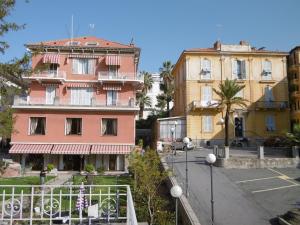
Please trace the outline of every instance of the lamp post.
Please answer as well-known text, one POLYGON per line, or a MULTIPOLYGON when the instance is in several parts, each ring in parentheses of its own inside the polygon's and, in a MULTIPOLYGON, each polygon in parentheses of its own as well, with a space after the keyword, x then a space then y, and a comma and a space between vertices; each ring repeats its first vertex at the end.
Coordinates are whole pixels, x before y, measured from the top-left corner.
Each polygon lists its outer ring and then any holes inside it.
POLYGON ((184 145, 186 153, 186 184, 185 193, 187 199, 188 197, 188 159, 187 157, 188 145, 190 141, 188 137, 185 137, 183 140, 184 145))
POLYGON ((214 225, 214 205, 213 188, 213 172, 212 174, 213 164, 214 164, 216 160, 216 156, 215 155, 210 153, 210 154, 207 155, 206 160, 210 167, 211 181, 211 217, 212 225, 214 225))
POLYGON ((173 127, 169 130, 171 130, 172 140, 172 174, 174 171, 174 149, 176 149, 174 142, 174 134, 175 128, 173 127))
POLYGON ((182 190, 180 186, 178 185, 176 185, 172 187, 170 192, 171 192, 172 197, 174 197, 176 202, 175 207, 175 211, 176 215, 175 222, 176 225, 178 224, 178 198, 180 198, 182 194, 182 190))
POLYGON ((175 150, 174 155, 176 155, 176 127, 178 123, 176 120, 174 123, 174 137, 175 141, 174 145, 175 147, 174 148, 175 150))

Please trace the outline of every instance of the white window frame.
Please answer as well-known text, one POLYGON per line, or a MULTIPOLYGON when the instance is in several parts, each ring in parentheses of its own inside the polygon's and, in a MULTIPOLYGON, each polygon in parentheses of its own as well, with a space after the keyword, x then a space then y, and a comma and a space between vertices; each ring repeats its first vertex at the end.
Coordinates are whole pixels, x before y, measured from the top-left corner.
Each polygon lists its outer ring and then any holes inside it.
POLYGON ((266 61, 265 59, 262 63, 262 74, 261 79, 264 80, 272 80, 272 63, 271 61, 266 59, 266 61), (267 63, 268 63, 270 68, 268 68, 267 63))
POLYGON ((236 59, 236 58, 232 60, 232 68, 231 66, 232 72, 232 78, 235 79, 239 80, 243 80, 247 79, 247 73, 246 64, 246 60, 238 59, 236 59), (240 76, 239 78, 238 67, 238 62, 241 62, 240 75, 240 76), (243 66, 241 65, 244 65, 244 69, 243 71, 243 66))
POLYGON ((109 106, 117 106, 118 102, 118 96, 119 98, 118 93, 118 91, 116 90, 107 90, 106 97, 106 105, 109 106), (116 96, 115 104, 108 104, 108 98, 109 92, 113 92, 117 95, 116 96))
POLYGON ((211 116, 207 116, 203 115, 202 118, 202 132, 205 133, 212 133, 213 131, 213 117, 211 116), (210 125, 207 125, 209 126, 208 128, 206 123, 208 121, 210 121, 210 125), (208 119, 210 120, 207 120, 208 119))
POLYGON ((212 87, 210 86, 202 86, 201 89, 201 103, 207 106, 208 105, 210 104, 213 99, 213 94, 212 87), (210 95, 209 99, 205 99, 206 96, 209 96, 207 95, 205 95, 205 89, 209 89, 210 91, 210 95))
POLYGON ((83 134, 83 118, 79 117, 81 118, 77 117, 66 117, 65 120, 65 136, 75 136, 73 135, 82 136, 83 134), (67 119, 81 119, 81 133, 79 134, 67 134, 67 128, 66 130, 67 126, 67 119))
POLYGON ((114 137, 118 136, 119 131, 118 126, 119 125, 118 122, 119 124, 118 118, 102 118, 100 119, 101 123, 100 132, 101 136, 114 136, 114 137), (102 130, 103 122, 104 119, 109 120, 115 120, 116 122, 116 132, 115 136, 114 134, 103 134, 102 130))
POLYGON ((212 78, 212 64, 211 60, 207 58, 203 58, 201 61, 201 68, 200 72, 201 76, 201 80, 211 80, 212 78))
MULTIPOLYGON (((81 75, 94 75, 95 73, 96 62, 95 59, 85 58, 73 58, 72 61, 72 74, 81 75), (79 63, 82 63, 83 61, 87 61, 87 71, 86 71, 82 68, 81 71, 79 69, 79 63), (75 67, 76 65, 77 67, 77 68, 75 67), (91 66, 91 70, 90 68, 91 66)), ((82 67, 82 64, 81 66, 82 67)))
POLYGON ((44 116, 30 116, 28 119, 28 135, 32 136, 33 135, 43 135, 43 136, 47 134, 47 118, 44 116), (31 118, 45 118, 45 128, 44 126, 45 131, 44 133, 46 134, 31 134, 31 118))

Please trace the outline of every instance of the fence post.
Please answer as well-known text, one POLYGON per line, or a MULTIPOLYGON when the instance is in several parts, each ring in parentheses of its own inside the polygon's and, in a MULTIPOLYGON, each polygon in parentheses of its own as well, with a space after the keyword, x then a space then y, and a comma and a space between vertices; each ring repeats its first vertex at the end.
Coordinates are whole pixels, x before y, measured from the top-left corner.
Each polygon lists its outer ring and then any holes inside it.
POLYGON ((292 146, 292 158, 298 158, 299 160, 299 147, 297 146, 292 146))
POLYGON ((218 147, 219 146, 215 145, 213 147, 213 153, 217 158, 218 156, 218 147))
POLYGON ((225 146, 224 149, 224 157, 225 159, 229 159, 229 146, 225 146))
POLYGON ((258 159, 264 159, 264 146, 259 146, 258 149, 258 159))

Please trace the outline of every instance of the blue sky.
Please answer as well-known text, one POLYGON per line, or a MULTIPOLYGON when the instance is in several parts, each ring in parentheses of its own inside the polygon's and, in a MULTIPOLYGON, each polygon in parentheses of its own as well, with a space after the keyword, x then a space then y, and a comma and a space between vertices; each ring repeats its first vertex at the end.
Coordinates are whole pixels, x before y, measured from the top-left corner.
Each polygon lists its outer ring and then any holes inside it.
POLYGON ((17 0, 16 6, 8 20, 26 24, 26 29, 16 32, 11 32, 3 37, 11 46, 5 55, 0 55, 0 61, 7 61, 15 57, 20 57, 25 51, 24 43, 61 39, 70 37, 71 15, 74 14, 74 36, 86 36, 91 35, 118 42, 127 43, 133 38, 136 45, 142 49, 139 69, 156 73, 164 60, 171 60, 174 64, 184 49, 200 47, 211 47, 218 38, 224 43, 237 43, 241 40, 247 40, 252 46, 259 47, 264 46, 271 50, 279 50, 288 51, 295 46, 300 44, 300 21, 299 16, 300 0, 192 0, 57 0, 32 0, 28 3, 23 0, 17 0), (90 28, 89 24, 94 24, 94 29, 90 28))

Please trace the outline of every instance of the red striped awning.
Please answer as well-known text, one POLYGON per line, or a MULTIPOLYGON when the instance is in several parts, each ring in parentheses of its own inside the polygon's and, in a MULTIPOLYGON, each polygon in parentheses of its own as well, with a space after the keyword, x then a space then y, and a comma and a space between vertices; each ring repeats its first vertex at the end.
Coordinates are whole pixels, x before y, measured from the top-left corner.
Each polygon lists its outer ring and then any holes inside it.
POLYGON ((98 86, 94 84, 80 83, 69 83, 65 85, 68 87, 96 87, 98 86))
POLYGON ((86 155, 90 154, 90 145, 86 144, 55 144, 51 152, 51 154, 61 154, 78 155, 86 155))
POLYGON ((107 66, 108 65, 118 65, 118 67, 121 63, 120 56, 118 55, 107 55, 105 61, 107 66))
POLYGON ((121 89, 121 85, 104 85, 103 88, 103 90, 113 90, 120 91, 121 89))
POLYGON ((53 146, 52 144, 12 144, 14 145, 10 148, 9 153, 14 154, 50 154, 51 150, 53 146))
POLYGON ((43 63, 48 63, 59 64, 59 54, 45 54, 43 57, 43 63))
POLYGON ((129 145, 103 145, 98 144, 96 145, 92 145, 91 152, 91 154, 130 154, 131 151, 133 146, 129 145))

